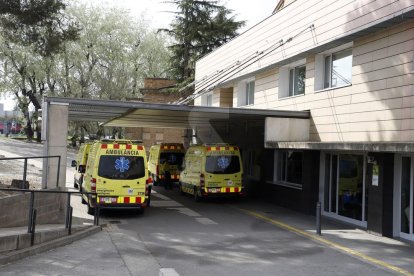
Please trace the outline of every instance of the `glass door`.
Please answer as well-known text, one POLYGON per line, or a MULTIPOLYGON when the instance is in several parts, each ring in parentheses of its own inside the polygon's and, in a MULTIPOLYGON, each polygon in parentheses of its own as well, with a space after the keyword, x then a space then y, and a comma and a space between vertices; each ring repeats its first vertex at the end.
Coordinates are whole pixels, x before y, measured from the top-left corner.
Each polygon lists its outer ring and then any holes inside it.
POLYGON ((364 155, 350 154, 333 154, 329 153, 325 155, 325 174, 324 197, 324 211, 332 216, 336 216, 344 220, 357 223, 361 225, 365 225, 358 222, 366 222, 367 198, 367 192, 365 182, 365 172, 366 168, 364 155))
POLYGON ((407 238, 413 239, 414 234, 413 216, 413 200, 414 196, 413 181, 413 163, 411 157, 402 157, 401 164, 401 184, 400 199, 401 205, 400 216, 400 228, 401 236, 407 238))

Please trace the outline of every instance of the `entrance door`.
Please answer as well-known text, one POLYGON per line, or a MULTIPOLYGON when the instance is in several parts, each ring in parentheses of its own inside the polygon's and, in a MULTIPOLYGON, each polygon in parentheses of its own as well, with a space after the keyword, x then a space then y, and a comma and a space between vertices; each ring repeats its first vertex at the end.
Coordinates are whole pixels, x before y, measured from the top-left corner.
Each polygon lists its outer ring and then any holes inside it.
POLYGON ((328 153, 325 157, 325 174, 324 197, 324 207, 325 215, 336 217, 342 220, 351 222, 358 225, 366 226, 367 195, 365 181, 365 159, 364 155, 352 154, 334 154, 328 153))
POLYGON ((401 181, 400 200, 401 204, 400 213, 400 236, 407 239, 414 240, 413 209, 414 192, 413 181, 413 157, 403 156, 401 162, 401 181))

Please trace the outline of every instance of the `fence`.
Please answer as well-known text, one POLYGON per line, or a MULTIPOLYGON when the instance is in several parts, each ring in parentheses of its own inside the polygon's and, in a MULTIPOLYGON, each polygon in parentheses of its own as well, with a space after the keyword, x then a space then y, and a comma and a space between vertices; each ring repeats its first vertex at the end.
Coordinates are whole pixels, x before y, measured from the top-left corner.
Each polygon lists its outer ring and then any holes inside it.
MULTIPOLYGON (((0 191, 6 192, 30 193, 30 199, 28 208, 27 231, 31 236, 31 245, 34 245, 34 240, 36 228, 37 210, 34 206, 36 194, 55 194, 57 195, 66 194, 67 198, 66 202, 66 206, 65 227, 68 231, 68 235, 71 235, 73 206, 72 208, 71 203, 71 197, 73 194, 88 195, 95 195, 96 199, 96 193, 78 192, 66 191, 44 190, 15 189, 11 188, 0 188, 0 191)), ((94 224, 99 226, 99 206, 95 209, 94 224)))
MULTIPOLYGON (((59 185, 60 167, 61 161, 61 156, 36 156, 32 157, 22 157, 0 158, 0 173, 1 179, 0 184, 15 186, 15 187, 29 189, 28 183, 30 182, 32 189, 41 189, 42 181, 41 182, 43 164, 39 163, 36 159, 45 159, 56 158, 58 159, 57 172, 56 187, 60 186, 59 185), (21 168, 21 161, 23 161, 23 172, 18 169, 21 168), (16 178, 20 175, 22 178, 20 179, 16 178), (28 177, 30 177, 30 181, 28 181, 28 177)), ((45 189, 49 188, 46 185, 45 189)))

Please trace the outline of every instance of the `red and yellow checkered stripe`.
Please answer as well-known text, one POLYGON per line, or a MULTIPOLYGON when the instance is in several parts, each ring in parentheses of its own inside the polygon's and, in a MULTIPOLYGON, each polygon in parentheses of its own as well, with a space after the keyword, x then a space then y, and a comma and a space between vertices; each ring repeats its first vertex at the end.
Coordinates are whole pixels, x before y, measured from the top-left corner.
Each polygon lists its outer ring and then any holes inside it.
POLYGON ((165 150, 180 150, 184 148, 180 145, 164 145, 160 147, 162 148, 160 149, 165 150))
MULTIPOLYGON (((119 196, 116 198, 116 202, 112 202, 115 204, 131 204, 142 203, 145 201, 145 197, 123 197, 119 196)), ((101 203, 105 203, 103 202, 101 202, 101 198, 107 198, 105 197, 98 197, 97 202, 101 203)))
POLYGON ((217 147, 208 146, 207 149, 207 151, 233 151, 238 150, 238 147, 232 146, 215 146, 217 147))
POLYGON ((112 149, 129 150, 144 150, 144 148, 142 145, 130 144, 102 144, 101 147, 103 149, 112 149))
MULTIPOLYGON (((180 179, 180 175, 171 175, 171 180, 179 180, 180 179)), ((159 177, 160 179, 164 179, 164 175, 160 175, 159 177)))
POLYGON ((208 193, 237 193, 241 192, 242 188, 240 187, 219 187, 215 188, 204 188, 205 192, 208 193), (215 190, 215 192, 212 191, 215 190))

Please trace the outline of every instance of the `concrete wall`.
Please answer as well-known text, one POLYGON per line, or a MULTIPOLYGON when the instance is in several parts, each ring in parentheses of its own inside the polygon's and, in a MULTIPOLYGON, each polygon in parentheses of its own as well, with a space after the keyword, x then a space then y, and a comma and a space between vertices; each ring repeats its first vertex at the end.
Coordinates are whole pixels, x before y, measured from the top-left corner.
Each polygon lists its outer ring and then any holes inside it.
POLYGON ((286 141, 294 142, 301 141, 309 141, 309 119, 280 118, 276 118, 268 117, 265 122, 265 143, 269 142, 286 141))
MULTIPOLYGON (((28 224, 28 217, 30 198, 30 193, 21 194, 12 195, 0 199, 0 210, 3 210, 0 215, 0 228, 27 226, 28 224), (3 211, 7 209, 7 212, 3 211)), ((59 224, 64 223, 66 211, 66 195, 63 194, 41 193, 35 195, 35 201, 34 206, 37 210, 37 224, 59 224)))

